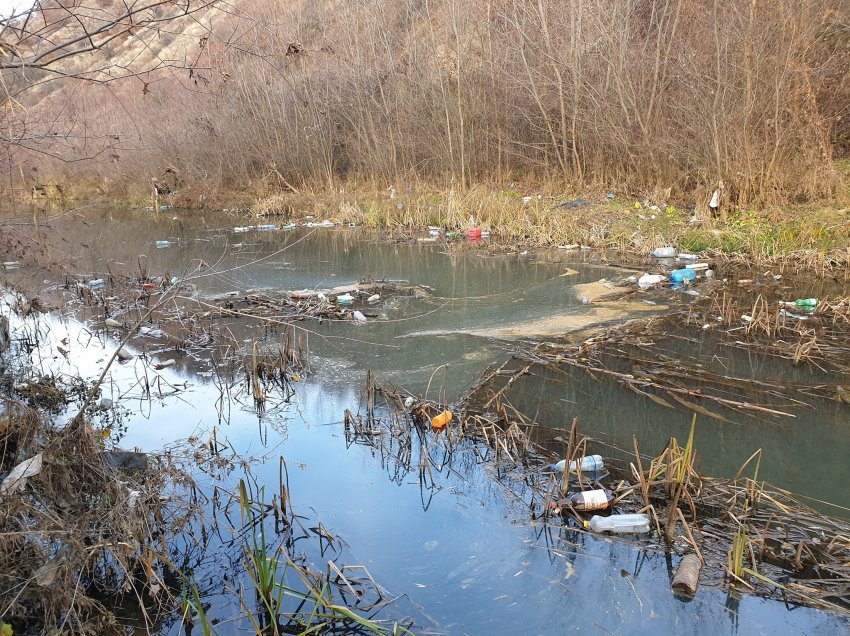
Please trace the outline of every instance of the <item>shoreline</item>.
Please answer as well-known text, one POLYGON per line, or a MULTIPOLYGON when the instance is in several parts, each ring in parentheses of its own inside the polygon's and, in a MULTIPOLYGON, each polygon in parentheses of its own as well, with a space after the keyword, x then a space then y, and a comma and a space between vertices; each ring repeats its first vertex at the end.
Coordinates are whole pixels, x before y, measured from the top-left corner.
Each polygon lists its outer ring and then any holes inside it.
MULTIPOLYGON (((241 202, 225 195, 205 197, 191 191, 159 200, 159 208, 150 205, 153 201, 130 197, 94 199, 74 207, 49 201, 43 206, 20 207, 18 212, 0 211, 0 227, 12 228, 23 241, 31 230, 49 229, 51 218, 71 214, 85 218, 117 207, 131 215, 180 216, 215 216, 231 219, 235 227, 261 225, 308 227, 330 220, 336 230, 345 226, 373 232, 375 238, 395 242, 419 242, 451 248, 467 244, 466 231, 475 226, 491 234, 477 246, 495 254, 565 248, 604 253, 603 259, 610 264, 638 268, 653 264, 652 250, 666 246, 744 270, 770 267, 823 277, 841 275, 850 280, 850 207, 841 207, 841 202, 789 211, 778 210, 729 212, 715 219, 702 210, 617 196, 612 200, 598 193, 576 198, 555 195, 523 196, 514 190, 473 189, 465 193, 439 191, 391 196, 387 193, 349 192, 274 195, 264 198, 241 195, 241 202), (439 237, 428 236, 429 227, 439 229, 439 237)), ((0 249, 14 260, 13 248, 0 242, 0 249)))

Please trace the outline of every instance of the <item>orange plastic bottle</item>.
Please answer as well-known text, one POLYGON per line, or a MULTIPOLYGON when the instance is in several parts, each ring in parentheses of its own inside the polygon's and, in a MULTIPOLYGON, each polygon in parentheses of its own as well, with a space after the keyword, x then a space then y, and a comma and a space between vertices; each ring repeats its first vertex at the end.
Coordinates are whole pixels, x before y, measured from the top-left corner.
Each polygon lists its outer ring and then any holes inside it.
POLYGON ((441 429, 445 427, 453 418, 453 414, 449 411, 444 411, 434 417, 433 417, 431 422, 434 429, 441 429))

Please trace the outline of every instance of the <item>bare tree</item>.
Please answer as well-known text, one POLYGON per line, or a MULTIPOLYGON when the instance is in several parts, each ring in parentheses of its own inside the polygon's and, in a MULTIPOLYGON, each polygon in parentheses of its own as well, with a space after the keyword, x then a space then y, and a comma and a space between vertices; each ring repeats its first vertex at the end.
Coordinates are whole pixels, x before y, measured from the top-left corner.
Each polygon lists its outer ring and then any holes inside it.
POLYGON ((65 161, 77 161, 98 156, 118 157, 113 151, 121 139, 122 131, 94 130, 82 124, 76 114, 79 85, 110 86, 120 80, 136 79, 143 93, 148 92, 149 81, 164 73, 187 70, 190 77, 202 71, 197 65, 210 28, 202 22, 203 14, 215 6, 217 0, 37 0, 31 7, 0 19, 0 139, 10 175, 14 171, 24 184, 32 183, 32 188, 41 188, 35 166, 26 167, 15 155, 16 150, 24 150, 30 155, 45 155, 65 161), (169 43, 187 36, 199 53, 195 56, 187 54, 188 47, 168 47, 169 43), (42 105, 52 98, 61 102, 48 108, 42 105))

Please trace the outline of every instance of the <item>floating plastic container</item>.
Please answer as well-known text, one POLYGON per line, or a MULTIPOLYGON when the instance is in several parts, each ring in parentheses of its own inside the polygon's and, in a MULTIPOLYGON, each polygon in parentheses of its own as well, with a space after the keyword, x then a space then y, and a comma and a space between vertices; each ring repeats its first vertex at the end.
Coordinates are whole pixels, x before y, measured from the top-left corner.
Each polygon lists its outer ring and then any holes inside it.
POLYGON ((611 515, 606 517, 594 515, 586 525, 594 532, 599 533, 608 532, 626 534, 635 534, 648 533, 650 530, 650 522, 649 517, 645 514, 620 514, 618 515, 611 515))
MULTIPOLYGON (((591 472, 600 470, 604 467, 603 458, 599 455, 583 456, 580 460, 574 460, 570 462, 569 472, 577 472, 580 465, 582 472, 591 472)), ((551 472, 563 472, 566 465, 566 460, 562 460, 548 467, 551 472)))
POLYGON ((467 232, 467 239, 481 239, 482 235, 482 231, 481 228, 470 228, 467 232))
POLYGON ((159 249, 167 248, 171 246, 171 242, 167 240, 160 240, 156 241, 156 247, 159 249))
POLYGON ((102 279, 95 279, 89 282, 89 288, 93 290, 103 288, 106 282, 102 279))
POLYGON ((262 231, 273 231, 277 229, 277 226, 274 224, 261 224, 263 225, 258 225, 257 224, 256 229, 262 231))
POLYGON ((453 414, 449 411, 443 411, 443 412, 434 417, 431 422, 434 429, 441 429, 445 427, 453 418, 453 414))
POLYGON ((342 305, 348 305, 353 302, 354 298, 351 294, 347 294, 338 295, 336 298, 337 302, 342 305))
POLYGON ((641 289, 646 289, 662 282, 666 280, 666 277, 662 275, 658 275, 644 274, 638 280, 638 284, 641 289))
POLYGON ((607 489, 595 489, 581 492, 570 495, 568 499, 569 502, 575 510, 603 510, 608 508, 614 499, 613 493, 607 489))
POLYGON ((687 269, 691 269, 697 271, 703 271, 709 268, 709 263, 690 263, 684 266, 687 269))
POLYGON ((676 248, 670 246, 663 247, 657 248, 652 252, 652 256, 656 258, 674 258, 676 255, 676 248))
POLYGON ((696 277, 696 270, 690 269, 685 268, 685 269, 676 270, 671 273, 671 279, 675 282, 680 282, 694 280, 696 277))
POLYGON ((816 307, 819 303, 818 299, 814 298, 806 298, 802 299, 798 299, 793 303, 798 307, 816 307))

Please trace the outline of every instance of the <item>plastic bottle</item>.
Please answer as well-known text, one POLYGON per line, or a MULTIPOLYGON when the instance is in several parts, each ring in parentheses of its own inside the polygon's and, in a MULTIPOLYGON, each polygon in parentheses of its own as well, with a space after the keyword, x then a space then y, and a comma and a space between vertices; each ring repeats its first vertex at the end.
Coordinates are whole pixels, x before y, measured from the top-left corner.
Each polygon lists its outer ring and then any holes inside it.
POLYGON ((91 290, 103 288, 106 282, 102 279, 94 279, 89 282, 89 286, 91 290))
MULTIPOLYGON (((600 455, 583 456, 580 460, 574 460, 570 462, 569 472, 577 472, 577 466, 580 465, 582 472, 589 472, 601 470, 604 466, 603 459, 600 455)), ((566 464, 566 460, 562 460, 548 467, 550 471, 563 473, 566 464)))
POLYGON ((713 214, 718 209, 720 200, 720 190, 716 189, 713 193, 710 201, 709 206, 713 214))
POLYGON ((676 248, 670 246, 656 248, 652 253, 652 256, 656 258, 674 258, 676 255, 676 248))
POLYGON ((453 418, 453 414, 449 411, 443 411, 443 412, 434 417, 431 422, 434 429, 441 429, 445 427, 453 418))
POLYGON ((682 269, 676 270, 671 273, 671 279, 675 282, 680 282, 688 280, 694 280, 696 277, 696 269, 682 269))
POLYGON ((342 305, 346 305, 351 304, 354 298, 351 294, 345 293, 347 294, 338 295, 336 298, 337 302, 342 305))
POLYGON ((803 299, 797 299, 794 304, 799 307, 816 307, 819 301, 815 298, 805 298, 803 299))
POLYGON ((171 246, 171 242, 167 240, 159 240, 157 241, 156 242, 156 247, 159 249, 167 248, 171 246))
POLYGON ((617 514, 605 517, 594 515, 586 524, 593 532, 600 533, 606 532, 617 533, 648 533, 650 530, 650 522, 649 517, 645 514, 617 514))
POLYGON ((614 499, 613 493, 607 489, 597 489, 595 490, 585 491, 573 494, 568 497, 568 501, 575 510, 603 510, 608 508, 614 499))
POLYGON ((664 281, 666 277, 662 275, 643 274, 638 280, 638 284, 641 289, 646 289, 664 281))

